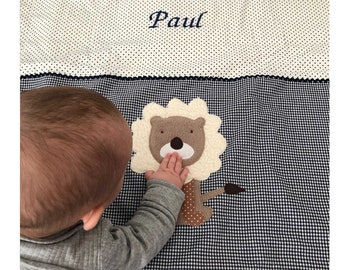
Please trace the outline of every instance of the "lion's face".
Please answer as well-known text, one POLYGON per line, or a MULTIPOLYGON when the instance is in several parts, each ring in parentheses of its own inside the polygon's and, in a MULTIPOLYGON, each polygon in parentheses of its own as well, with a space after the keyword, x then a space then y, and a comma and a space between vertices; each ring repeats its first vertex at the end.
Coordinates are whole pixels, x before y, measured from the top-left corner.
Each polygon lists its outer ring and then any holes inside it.
POLYGON ((131 161, 131 169, 136 172, 141 173, 151 170, 157 170, 164 156, 170 152, 178 152, 183 159, 183 166, 188 166, 189 172, 186 183, 190 182, 192 179, 201 180, 207 179, 211 173, 217 171, 221 166, 221 161, 219 157, 224 151, 226 147, 226 140, 218 131, 222 120, 216 115, 209 114, 207 106, 203 99, 197 98, 192 100, 188 105, 177 99, 171 99, 166 107, 153 103, 149 103, 143 110, 143 119, 138 119, 132 124, 133 140, 133 150, 135 153, 131 161))
POLYGON ((199 160, 204 150, 205 142, 205 136, 204 129, 205 119, 201 117, 194 120, 180 116, 175 116, 163 118, 156 116, 150 120, 152 126, 149 139, 149 144, 150 150, 154 158, 160 163, 167 153, 177 152, 183 159, 183 166, 188 166, 193 164, 198 160, 199 160))

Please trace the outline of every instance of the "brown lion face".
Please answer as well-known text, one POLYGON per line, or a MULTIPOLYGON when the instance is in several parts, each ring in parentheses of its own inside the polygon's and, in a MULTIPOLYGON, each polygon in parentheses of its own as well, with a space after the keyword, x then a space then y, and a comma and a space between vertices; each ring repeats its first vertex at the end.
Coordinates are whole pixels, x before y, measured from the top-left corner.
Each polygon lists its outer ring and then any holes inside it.
POLYGON ((157 115, 150 120, 152 126, 149 139, 149 144, 150 150, 154 158, 160 163, 167 153, 177 152, 183 159, 183 166, 188 166, 193 164, 200 159, 204 149, 205 143, 205 136, 204 129, 205 119, 201 117, 194 120, 186 117, 176 116, 166 118, 162 118, 157 115))

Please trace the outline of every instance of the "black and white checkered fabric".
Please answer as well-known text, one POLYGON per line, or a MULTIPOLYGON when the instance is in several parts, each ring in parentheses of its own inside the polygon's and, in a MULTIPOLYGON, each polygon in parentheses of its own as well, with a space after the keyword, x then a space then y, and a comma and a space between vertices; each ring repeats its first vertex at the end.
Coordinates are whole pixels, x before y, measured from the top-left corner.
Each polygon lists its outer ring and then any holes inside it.
MULTIPOLYGON (((221 195, 208 201, 206 205, 213 207, 213 217, 200 227, 177 226, 174 235, 163 249, 145 269, 328 269, 329 259, 329 155, 328 151, 329 143, 329 84, 328 80, 291 80, 280 77, 256 76, 237 78, 232 80, 207 78, 123 78, 111 76, 85 77, 74 77, 50 74, 21 77, 21 90, 48 86, 65 85, 86 87, 100 93, 116 104, 130 124, 138 118, 142 118, 142 111, 145 105, 152 101, 165 106, 169 100, 176 97, 187 103, 198 96, 207 102, 209 113, 219 116, 222 121, 220 132, 227 140, 229 146, 221 156, 222 168, 201 184, 202 194, 231 182, 243 187, 247 191, 236 195, 221 195)), ((103 214, 117 224, 124 224, 133 215, 145 191, 145 181, 143 175, 134 173, 128 167, 123 188, 117 200, 103 214)))
MULTIPOLYGON (((213 210, 212 219, 198 227, 177 226, 174 235, 158 255, 145 269, 174 270, 217 269, 328 269, 329 265, 329 68, 328 1, 216 0, 205 1, 185 0, 181 1, 143 0, 138 1, 90 0, 20 0, 20 56, 21 90, 50 86, 65 85, 86 87, 100 93, 118 106, 130 124, 142 116, 143 107, 153 101, 165 107, 173 97, 187 103, 198 97, 206 101, 210 113, 221 117, 222 123, 219 132, 227 139, 227 150, 221 155, 222 167, 201 184, 202 194, 220 187, 233 182, 247 191, 236 195, 220 195, 206 202, 213 210)), ((123 224, 132 217, 145 191, 145 180, 143 175, 135 173, 128 167, 123 189, 118 198, 103 214, 117 224, 123 224)))

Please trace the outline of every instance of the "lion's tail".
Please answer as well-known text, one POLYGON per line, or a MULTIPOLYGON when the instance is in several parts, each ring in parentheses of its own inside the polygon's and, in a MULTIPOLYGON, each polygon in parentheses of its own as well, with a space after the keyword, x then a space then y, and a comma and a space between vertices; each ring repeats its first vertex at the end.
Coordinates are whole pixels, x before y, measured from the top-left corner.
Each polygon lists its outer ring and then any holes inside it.
POLYGON ((241 192, 245 192, 245 189, 238 186, 238 185, 232 183, 228 183, 223 187, 219 188, 208 192, 203 194, 202 193, 202 198, 203 202, 205 202, 219 195, 224 193, 229 194, 233 194, 231 195, 237 194, 241 192))

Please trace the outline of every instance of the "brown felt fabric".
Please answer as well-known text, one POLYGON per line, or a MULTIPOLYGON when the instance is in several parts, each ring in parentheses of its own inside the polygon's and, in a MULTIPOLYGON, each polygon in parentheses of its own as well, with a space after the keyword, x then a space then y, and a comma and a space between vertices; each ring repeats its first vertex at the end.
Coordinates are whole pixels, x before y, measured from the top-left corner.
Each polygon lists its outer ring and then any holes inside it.
POLYGON ((185 200, 182 206, 177 223, 179 225, 183 225, 200 226, 205 222, 209 220, 212 215, 213 210, 209 207, 203 205, 204 202, 217 196, 225 193, 232 194, 237 194, 240 192, 246 191, 244 189, 237 186, 238 185, 228 183, 223 187, 201 194, 200 181, 194 180, 184 185, 182 189, 185 194, 185 200))
POLYGON ((196 180, 192 180, 192 181, 185 185, 182 190, 185 194, 185 200, 183 204, 181 209, 180 216, 177 222, 178 225, 184 225, 199 226, 208 220, 209 220, 212 214, 212 209, 209 207, 203 205, 202 196, 201 198, 200 182, 196 180))
MULTIPOLYGON (((192 157, 183 160, 183 166, 188 166, 194 163, 199 160, 204 150, 205 144, 205 136, 204 129, 205 119, 200 117, 194 120, 186 117, 179 116, 175 116, 166 118, 162 118, 158 116, 154 116, 150 121, 152 126, 149 139, 149 147, 152 154, 155 159, 160 163, 163 158, 160 154, 160 151, 163 146, 170 143, 173 139, 178 138, 184 143, 190 145, 194 149, 194 153, 192 157)), ((176 146, 180 147, 180 142, 177 142, 176 146)))

